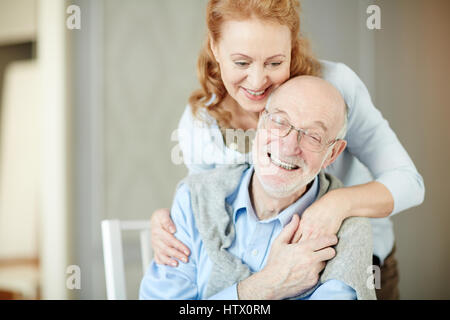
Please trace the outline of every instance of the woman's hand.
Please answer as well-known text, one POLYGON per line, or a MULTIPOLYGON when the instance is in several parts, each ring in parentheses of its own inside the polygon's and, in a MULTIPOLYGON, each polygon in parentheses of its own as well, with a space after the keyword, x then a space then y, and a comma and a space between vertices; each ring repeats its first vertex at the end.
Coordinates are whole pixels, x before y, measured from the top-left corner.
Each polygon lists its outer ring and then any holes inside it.
POLYGON ((372 218, 383 218, 389 216, 394 208, 394 200, 391 193, 383 184, 376 181, 373 181, 366 184, 340 188, 331 191, 315 202, 304 212, 301 218, 300 225, 292 241, 293 243, 304 240, 314 239, 322 235, 335 234, 338 232, 342 223, 346 218, 354 216, 372 218))
POLYGON ((325 235, 336 235, 339 230, 342 223, 346 218, 350 216, 350 209, 344 195, 340 193, 338 188, 324 195, 323 197, 316 201, 302 213, 300 224, 293 238, 292 243, 303 241, 310 239, 315 239, 325 235))
POLYGON ((174 224, 170 217, 170 211, 166 208, 156 210, 152 215, 151 220, 151 243, 154 254, 154 258, 156 263, 175 267, 178 266, 178 262, 175 258, 186 263, 188 261, 188 257, 190 253, 189 249, 173 235, 177 231, 174 224))

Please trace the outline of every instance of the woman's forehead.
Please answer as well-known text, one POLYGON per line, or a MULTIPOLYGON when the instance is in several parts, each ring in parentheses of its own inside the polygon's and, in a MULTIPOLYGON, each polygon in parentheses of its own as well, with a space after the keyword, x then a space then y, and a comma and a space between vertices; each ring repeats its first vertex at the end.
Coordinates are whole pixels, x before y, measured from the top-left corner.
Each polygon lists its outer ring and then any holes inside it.
POLYGON ((232 20, 224 22, 222 29, 220 43, 225 46, 231 51, 235 51, 248 55, 249 52, 239 52, 242 51, 251 51, 251 49, 258 49, 253 53, 258 54, 262 50, 271 55, 279 54, 280 51, 290 50, 291 43, 290 32, 289 28, 287 26, 255 19, 250 19, 241 21, 232 20))

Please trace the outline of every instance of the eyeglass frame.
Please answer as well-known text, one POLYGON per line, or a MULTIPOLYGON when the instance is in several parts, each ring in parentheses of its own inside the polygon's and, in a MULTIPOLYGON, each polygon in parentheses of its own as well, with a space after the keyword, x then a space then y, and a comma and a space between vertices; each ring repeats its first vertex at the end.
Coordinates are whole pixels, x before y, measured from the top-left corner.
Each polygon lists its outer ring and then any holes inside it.
MULTIPOLYGON (((297 128, 290 123, 286 118, 285 120, 288 126, 289 124, 289 129, 287 133, 283 136, 277 135, 278 137, 283 138, 287 137, 292 131, 293 130, 297 131, 297 142, 300 146, 301 139, 302 141, 303 136, 309 136, 308 131, 300 128, 297 128)), ((337 142, 344 140, 339 138, 335 138, 335 139, 324 144, 321 143, 321 149, 318 151, 307 149, 312 152, 319 153, 323 152, 326 149, 333 145, 337 142)), ((264 118, 264 125, 266 125, 265 121, 267 121, 268 117, 269 116, 274 114, 273 112, 269 112, 267 108, 262 111, 262 115, 264 118)))

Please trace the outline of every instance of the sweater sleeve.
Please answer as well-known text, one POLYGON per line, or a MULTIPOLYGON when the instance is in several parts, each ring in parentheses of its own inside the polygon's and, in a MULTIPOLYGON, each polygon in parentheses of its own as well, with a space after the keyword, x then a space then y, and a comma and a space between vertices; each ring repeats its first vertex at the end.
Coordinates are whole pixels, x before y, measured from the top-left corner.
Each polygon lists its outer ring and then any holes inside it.
POLYGON ((332 70, 327 73, 325 78, 335 85, 343 95, 349 109, 348 120, 348 129, 346 139, 348 143, 348 151, 361 161, 369 170, 375 180, 385 185, 392 195, 394 200, 394 214, 423 203, 425 190, 423 178, 418 172, 414 164, 387 121, 373 104, 369 93, 366 87, 359 77, 346 65, 339 63, 330 68, 328 62, 328 69, 332 70))
POLYGON ((319 281, 323 284, 330 280, 338 280, 355 290, 358 300, 371 300, 376 299, 375 291, 372 286, 367 285, 372 275, 371 271, 373 250, 372 251, 373 244, 371 228, 368 218, 354 217, 346 219, 341 226, 337 235, 339 240, 335 248, 336 252, 336 256, 332 259, 328 261, 319 281))

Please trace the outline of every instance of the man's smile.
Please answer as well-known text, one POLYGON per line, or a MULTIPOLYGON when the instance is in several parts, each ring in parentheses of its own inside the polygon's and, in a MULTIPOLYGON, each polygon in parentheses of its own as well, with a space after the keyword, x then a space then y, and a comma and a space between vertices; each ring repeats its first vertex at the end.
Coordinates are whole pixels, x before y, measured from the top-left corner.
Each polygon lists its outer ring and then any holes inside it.
POLYGON ((298 169, 301 168, 297 165, 292 163, 288 163, 279 159, 272 154, 270 153, 267 154, 273 164, 279 167, 289 171, 293 171, 298 169))

